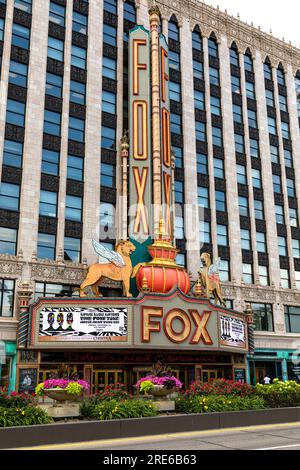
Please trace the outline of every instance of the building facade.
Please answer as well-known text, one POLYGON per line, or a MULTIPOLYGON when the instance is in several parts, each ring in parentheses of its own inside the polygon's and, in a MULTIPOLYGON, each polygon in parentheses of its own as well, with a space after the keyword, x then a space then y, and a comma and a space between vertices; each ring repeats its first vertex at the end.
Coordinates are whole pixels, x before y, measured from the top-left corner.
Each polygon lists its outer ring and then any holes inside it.
MULTIPOLYGON (((205 251, 222 260, 221 273, 224 297, 235 310, 243 311, 250 302, 256 317, 255 354, 249 358, 249 381, 259 381, 265 373, 285 379, 297 373, 297 354, 300 335, 300 230, 299 226, 300 194, 300 50, 198 1, 156 1, 161 13, 161 30, 169 43, 169 73, 171 124, 171 142, 175 157, 176 244, 180 251, 177 262, 185 265, 195 280, 200 263, 200 254, 205 251), (189 209, 196 203, 202 208, 199 217, 190 217, 189 209)), ((111 248, 117 240, 127 236, 124 218, 126 203, 121 190, 123 177, 120 139, 128 127, 128 32, 137 24, 149 29, 149 1, 95 0, 0 0, 1 79, 0 136, 0 336, 6 355, 1 368, 1 384, 8 382, 13 390, 17 357, 16 346, 19 312, 19 292, 32 291, 34 298, 58 295, 70 295, 84 278, 87 265, 97 260, 90 241, 94 237, 111 248)), ((119 285, 107 284, 108 295, 118 292, 119 285)))

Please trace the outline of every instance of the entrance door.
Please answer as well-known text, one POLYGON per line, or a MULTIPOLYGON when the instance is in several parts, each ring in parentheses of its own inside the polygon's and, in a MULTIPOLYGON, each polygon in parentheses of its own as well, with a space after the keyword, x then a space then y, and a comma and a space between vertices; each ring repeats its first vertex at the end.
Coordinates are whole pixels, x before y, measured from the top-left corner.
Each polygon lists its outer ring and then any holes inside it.
POLYGON ((206 383, 216 379, 218 378, 218 371, 216 370, 202 370, 202 383, 206 383))
POLYGON ((260 383, 262 384, 264 383, 263 380, 266 375, 267 375, 266 368, 265 366, 256 366, 255 371, 256 379, 256 383, 260 383))
POLYGON ((93 389, 93 393, 98 393, 104 390, 105 387, 111 385, 115 385, 118 383, 126 384, 126 372, 120 369, 114 369, 110 370, 93 370, 93 383, 92 387, 93 389))

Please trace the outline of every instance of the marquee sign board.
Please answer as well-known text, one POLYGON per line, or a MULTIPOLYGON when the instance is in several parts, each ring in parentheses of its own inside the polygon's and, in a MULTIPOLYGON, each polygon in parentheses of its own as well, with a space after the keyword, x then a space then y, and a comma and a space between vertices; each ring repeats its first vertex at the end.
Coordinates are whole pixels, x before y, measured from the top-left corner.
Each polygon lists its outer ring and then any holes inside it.
POLYGON ((56 349, 67 350, 89 350, 93 349, 98 351, 110 349, 142 350, 197 351, 222 351, 246 353, 248 348, 247 329, 245 315, 229 310, 217 307, 206 301, 187 296, 177 290, 166 295, 150 294, 141 295, 135 299, 115 299, 111 298, 93 299, 51 299, 47 298, 41 299, 31 307, 31 323, 29 335, 29 349, 46 350, 56 349))

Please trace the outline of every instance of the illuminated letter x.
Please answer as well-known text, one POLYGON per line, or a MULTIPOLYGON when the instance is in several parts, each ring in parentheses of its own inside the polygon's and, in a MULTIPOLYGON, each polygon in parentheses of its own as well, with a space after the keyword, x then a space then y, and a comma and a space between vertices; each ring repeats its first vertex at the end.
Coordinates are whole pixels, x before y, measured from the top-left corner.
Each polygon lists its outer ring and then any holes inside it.
POLYGON ((142 223, 144 234, 148 234, 149 232, 145 207, 144 200, 144 196, 147 180, 148 172, 148 168, 143 168, 141 178, 138 167, 133 167, 134 180, 135 182, 138 197, 137 206, 136 216, 134 228, 134 233, 138 233, 140 229, 140 225, 142 221, 142 223))

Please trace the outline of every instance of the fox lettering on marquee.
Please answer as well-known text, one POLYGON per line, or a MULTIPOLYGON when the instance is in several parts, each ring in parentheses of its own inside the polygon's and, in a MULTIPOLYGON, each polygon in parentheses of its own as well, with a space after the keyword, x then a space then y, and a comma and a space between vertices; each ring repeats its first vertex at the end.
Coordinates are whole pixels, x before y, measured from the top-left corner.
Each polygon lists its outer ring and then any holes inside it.
POLYGON ((212 313, 211 311, 204 311, 201 315, 198 310, 192 309, 185 311, 178 308, 172 309, 164 315, 163 308, 157 307, 144 307, 142 310, 142 322, 141 341, 144 343, 151 343, 151 339, 153 335, 163 333, 172 343, 181 344, 187 342, 191 345, 196 345, 202 342, 204 345, 212 345, 213 342, 207 330, 207 325, 212 313))

